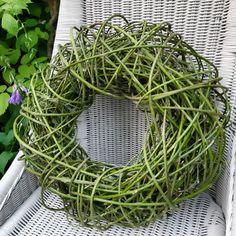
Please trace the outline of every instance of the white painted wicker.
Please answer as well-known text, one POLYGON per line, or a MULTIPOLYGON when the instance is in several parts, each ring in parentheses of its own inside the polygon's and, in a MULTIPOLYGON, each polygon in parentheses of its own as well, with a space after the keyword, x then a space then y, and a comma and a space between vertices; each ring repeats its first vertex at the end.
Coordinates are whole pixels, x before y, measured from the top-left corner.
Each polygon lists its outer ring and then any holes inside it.
POLYGON ((38 186, 37 178, 33 175, 25 171, 24 165, 24 161, 19 161, 18 158, 23 155, 20 151, 15 159, 3 177, 0 182, 0 226, 19 208, 22 204, 34 191, 38 186))
MULTIPOLYGON (((134 229, 115 226, 103 232, 100 232, 95 229, 81 227, 73 221, 68 222, 66 215, 62 212, 51 211, 41 206, 40 195, 40 187, 30 198, 10 220, 7 224, 0 228, 1 236, 7 235, 10 236, 27 236, 34 236, 38 235, 43 236, 70 236, 74 235, 89 236, 165 236, 206 236, 210 235, 215 236, 224 236, 224 220, 222 217, 222 210, 212 199, 208 194, 202 194, 198 197, 189 201, 184 202, 181 206, 180 210, 164 220, 157 221, 146 227, 138 228, 134 229)), ((45 194, 46 203, 53 207, 60 207, 61 203, 59 198, 52 194, 45 194)))
MULTIPOLYGON (((216 64, 224 78, 223 82, 229 89, 229 97, 232 108, 231 120, 236 122, 236 13, 236 0, 178 0, 174 1, 164 0, 77 0, 61 0, 59 18, 56 36, 55 48, 60 44, 68 41, 70 26, 79 25, 83 23, 89 23, 106 18, 113 13, 121 13, 131 20, 147 19, 154 22, 169 21, 177 32, 183 35, 186 41, 216 64)), ((234 197, 236 193, 235 178, 235 146, 236 142, 235 133, 236 127, 234 123, 227 131, 227 146, 225 153, 226 165, 213 192, 214 200, 209 194, 205 193, 194 199, 184 202, 179 210, 174 213, 167 220, 157 221, 146 228, 130 229, 119 227, 114 227, 102 233, 93 229, 81 228, 73 221, 70 225, 62 212, 50 212, 40 205, 39 188, 0 229, 0 235, 48 235, 52 236, 61 235, 161 235, 217 236, 224 235, 231 236, 236 235, 236 205, 234 197)), ((145 123, 141 114, 127 102, 119 102, 99 96, 94 105, 78 119, 78 128, 84 131, 77 137, 92 158, 120 164, 129 161, 120 158, 124 155, 130 157, 139 150, 145 128, 145 123)), ((52 194, 46 194, 47 202, 56 206, 60 205, 60 200, 52 194)))

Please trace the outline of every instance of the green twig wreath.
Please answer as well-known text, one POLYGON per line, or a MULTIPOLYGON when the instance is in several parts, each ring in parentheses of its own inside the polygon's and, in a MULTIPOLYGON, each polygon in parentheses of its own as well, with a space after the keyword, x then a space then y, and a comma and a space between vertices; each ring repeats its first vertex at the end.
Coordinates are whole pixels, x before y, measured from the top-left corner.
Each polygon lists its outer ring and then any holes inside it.
POLYGON ((29 96, 22 106, 21 114, 17 119, 15 125, 15 134, 20 143, 29 170, 38 176, 43 190, 48 189, 62 198, 64 203, 64 210, 83 225, 106 228, 114 224, 120 224, 128 226, 140 226, 162 216, 184 200, 192 198, 212 186, 219 173, 225 141, 224 130, 229 120, 229 107, 225 88, 221 85, 217 70, 213 64, 201 56, 178 35, 172 31, 169 23, 154 24, 146 22, 129 23, 123 16, 112 16, 107 21, 75 29, 76 37, 71 37, 70 42, 62 46, 47 70, 37 74, 32 78, 29 96), (134 163, 122 167, 91 160, 75 138, 76 118, 92 104, 96 93, 119 99, 128 99, 137 104, 137 107, 151 117, 142 149, 134 163), (125 20, 125 25, 121 26, 111 23, 112 17, 120 17, 125 20))

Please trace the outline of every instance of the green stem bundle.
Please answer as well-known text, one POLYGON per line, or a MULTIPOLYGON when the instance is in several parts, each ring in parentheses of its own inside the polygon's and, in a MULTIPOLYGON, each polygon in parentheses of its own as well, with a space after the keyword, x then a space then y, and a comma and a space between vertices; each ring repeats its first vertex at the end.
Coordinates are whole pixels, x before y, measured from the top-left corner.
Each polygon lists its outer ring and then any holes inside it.
POLYGON ((192 198, 212 186, 217 178, 223 162, 223 153, 225 141, 224 131, 229 119, 229 105, 226 94, 226 89, 221 85, 217 70, 213 64, 201 56, 178 35, 172 31, 169 23, 154 24, 146 22, 130 23, 125 19, 126 24, 122 26, 111 24, 113 16, 104 22, 75 29, 76 35, 71 34, 71 42, 61 47, 58 53, 46 70, 35 75, 31 82, 31 92, 22 107, 21 114, 15 122, 15 134, 20 143, 29 170, 38 176, 44 191, 48 189, 62 198, 64 203, 64 210, 83 225, 94 226, 103 229, 118 224, 134 227, 144 225, 166 214, 184 200, 192 198), (75 139, 76 120, 80 114, 91 106, 97 94, 119 99, 129 99, 151 119, 144 141, 143 147, 135 162, 122 166, 117 166, 92 160, 75 139), (219 103, 223 109, 217 109, 219 103))

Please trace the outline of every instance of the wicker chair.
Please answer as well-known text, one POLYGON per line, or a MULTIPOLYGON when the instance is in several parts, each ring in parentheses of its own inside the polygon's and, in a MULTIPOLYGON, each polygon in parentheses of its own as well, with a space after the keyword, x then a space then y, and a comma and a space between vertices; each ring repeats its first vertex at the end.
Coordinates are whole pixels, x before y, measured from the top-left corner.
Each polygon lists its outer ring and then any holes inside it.
MULTIPOLYGON (((59 211, 50 211, 41 205, 41 197, 36 178, 25 171, 23 163, 15 160, 10 170, 18 173, 12 178, 12 171, 7 176, 8 188, 5 180, 5 193, 0 185, 0 195, 2 199, 0 205, 0 236, 8 235, 33 236, 40 235, 44 236, 99 235, 145 235, 170 236, 174 235, 203 236, 219 236, 224 235, 231 236, 236 235, 236 211, 235 196, 236 192, 235 181, 235 156, 236 140, 235 133, 236 127, 234 122, 226 131, 227 137, 227 145, 224 155, 226 163, 219 180, 211 190, 191 200, 185 201, 178 210, 166 219, 155 222, 144 228, 138 228, 134 229, 115 226, 106 231, 102 232, 93 229, 80 227, 73 219, 69 221, 64 213, 59 211)), ((236 0, 178 0, 174 1, 162 0, 153 1, 149 0, 69 0, 71 1, 61 0, 54 52, 55 53, 58 44, 63 44, 68 40, 70 26, 78 26, 83 23, 88 24, 108 17, 113 13, 121 13, 131 20, 147 19, 153 22, 167 21, 171 23, 176 31, 183 35, 187 42, 217 65, 223 78, 223 84, 229 88, 228 94, 232 108, 231 115, 231 122, 236 121, 236 14, 236 0)), ((97 96, 95 104, 79 118, 78 123, 81 132, 78 138, 80 143, 87 151, 91 158, 120 164, 128 161, 119 157, 131 157, 140 149, 143 135, 146 129, 145 118, 129 101, 117 101, 101 96, 97 96), (107 143, 111 143, 108 147, 107 143)), ((44 197, 46 202, 51 206, 58 207, 62 204, 59 198, 48 192, 44 197)))

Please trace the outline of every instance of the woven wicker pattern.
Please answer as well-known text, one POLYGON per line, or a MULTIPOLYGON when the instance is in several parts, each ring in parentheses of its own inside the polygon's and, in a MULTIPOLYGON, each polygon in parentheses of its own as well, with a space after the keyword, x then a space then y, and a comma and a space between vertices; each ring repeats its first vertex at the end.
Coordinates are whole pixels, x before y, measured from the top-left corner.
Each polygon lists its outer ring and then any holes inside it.
MULTIPOLYGON (((184 202, 179 210, 165 220, 155 222, 147 227, 134 229, 128 228, 124 228, 119 226, 113 227, 104 232, 100 232, 94 229, 85 228, 78 226, 72 219, 69 223, 65 214, 61 212, 52 212, 41 206, 41 202, 39 198, 40 192, 40 188, 34 194, 34 203, 27 210, 24 218, 15 225, 9 234, 4 234, 1 236, 53 236, 51 235, 60 236, 114 236, 162 236, 207 236, 211 235, 218 236, 223 236, 224 230, 224 221, 221 210, 212 200, 210 196, 206 194, 203 194, 196 198, 189 201, 184 202)), ((62 204, 59 198, 52 194, 45 194, 46 203, 56 208, 60 208, 62 204)))
POLYGON ((79 116, 77 126, 78 131, 77 133, 77 137, 82 147, 87 151, 88 155, 95 160, 99 160, 100 157, 105 157, 104 160, 106 163, 110 163, 118 165, 124 165, 138 154, 143 144, 143 136, 147 129, 147 123, 145 113, 139 111, 131 101, 126 100, 118 101, 108 97, 104 98, 105 96, 97 95, 93 105, 86 111, 79 116), (104 104, 106 107, 106 112, 104 112, 104 104), (109 140, 107 137, 109 134, 109 140))
POLYGON ((236 17, 235 13, 236 11, 236 1, 231 1, 228 4, 230 10, 229 10, 227 18, 227 22, 222 27, 223 29, 227 29, 225 36, 222 43, 221 63, 219 67, 221 76, 223 77, 222 83, 226 85, 229 88, 228 95, 231 105, 231 118, 232 124, 230 128, 226 130, 228 143, 225 152, 225 159, 227 160, 227 164, 224 169, 216 187, 216 198, 217 202, 222 206, 223 211, 225 215, 226 223, 226 231, 228 235, 233 228, 232 236, 236 234, 236 230, 235 226, 236 222, 235 209, 236 205, 235 198, 236 191, 235 178, 236 163, 235 152, 236 140, 235 136, 236 126, 236 74, 236 17))
POLYGON ((88 24, 105 19, 115 13, 120 13, 130 20, 135 21, 146 19, 152 22, 157 22, 166 21, 172 24, 174 30, 182 35, 187 42, 193 46, 196 50, 204 55, 219 65, 219 60, 221 56, 221 52, 225 30, 225 25, 229 4, 229 0, 216 1, 212 0, 205 1, 201 0, 187 0, 168 1, 160 0, 156 1, 150 0, 133 0, 135 1, 127 0, 120 1, 114 0, 110 1, 102 0, 83 0, 83 19, 84 23, 88 24))
POLYGON ((4 201, 4 204, 0 210, 0 226, 13 214, 32 193, 37 187, 38 185, 36 176, 33 175, 27 172, 23 172, 22 176, 20 178, 12 189, 10 189, 9 193, 4 201))

